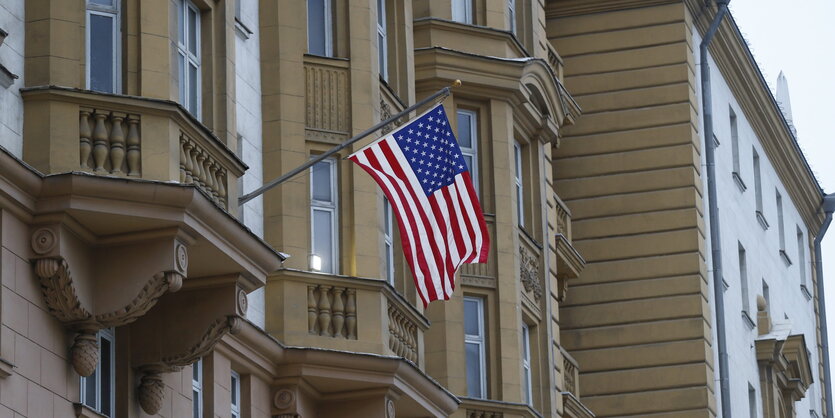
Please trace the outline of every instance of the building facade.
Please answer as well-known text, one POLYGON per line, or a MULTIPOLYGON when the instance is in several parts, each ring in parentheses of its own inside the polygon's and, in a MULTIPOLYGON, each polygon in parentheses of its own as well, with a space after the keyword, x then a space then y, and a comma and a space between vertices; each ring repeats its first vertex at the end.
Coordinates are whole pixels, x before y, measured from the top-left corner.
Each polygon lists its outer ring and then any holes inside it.
MULTIPOLYGON (((0 417, 466 417, 719 416, 716 340, 698 77, 698 44, 716 9, 699 1, 523 0, 0 0, 0 279, 0 417), (462 267, 451 300, 422 307, 404 256, 391 206, 370 176, 344 158, 377 137, 368 137, 242 205, 239 198, 457 80, 464 82, 443 101, 473 178, 491 237, 489 262, 462 267)), ((823 416, 819 328, 811 243, 821 226, 821 192, 733 22, 728 21, 711 50, 720 216, 734 416, 823 416)), ((376 133, 386 133, 409 118, 405 116, 376 133)))
POLYGON ((562 146, 555 153, 555 187, 574 214, 574 243, 588 263, 581 280, 569 288, 570 297, 563 309, 563 343, 582 366, 584 402, 598 415, 722 416, 716 315, 724 316, 729 372, 730 409, 734 417, 823 416, 822 365, 816 282, 812 269, 813 240, 823 223, 822 192, 797 145, 795 131, 780 108, 791 110, 788 102, 776 103, 732 17, 725 18, 709 48, 714 137, 716 184, 723 275, 714 278, 710 236, 699 51, 703 36, 717 11, 714 2, 684 1, 556 1, 548 3, 548 36, 566 60, 565 83, 585 113, 576 124, 564 130, 562 146), (724 308, 717 312, 713 284, 724 286, 724 308))

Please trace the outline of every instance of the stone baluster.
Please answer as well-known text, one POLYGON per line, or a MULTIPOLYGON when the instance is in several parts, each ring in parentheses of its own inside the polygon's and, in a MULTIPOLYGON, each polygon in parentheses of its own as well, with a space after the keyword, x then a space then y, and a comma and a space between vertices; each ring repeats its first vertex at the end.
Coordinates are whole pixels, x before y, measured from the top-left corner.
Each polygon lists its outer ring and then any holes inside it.
POLYGON ((316 302, 315 292, 316 286, 308 286, 307 299, 308 297, 308 324, 309 332, 315 334, 316 332, 316 326, 318 317, 317 300, 316 302))
POLYGON ((187 162, 185 147, 186 144, 181 134, 179 141, 179 157, 180 179, 180 183, 185 184, 187 179, 186 168, 186 160, 187 162))
POLYGON ((125 116, 115 113, 111 117, 110 150, 111 173, 115 175, 121 175, 122 173, 121 167, 125 157, 125 138, 122 127, 122 122, 125 116))
POLYGON ((204 158, 201 170, 203 174, 201 178, 207 192, 211 197, 212 193, 213 183, 210 170, 212 163, 212 159, 208 152, 203 151, 204 158))
POLYGON ((218 166, 217 177, 218 200, 219 200, 222 206, 226 206, 226 201, 227 193, 225 185, 227 176, 226 175, 226 171, 221 168, 223 167, 218 166))
POLYGON ((95 123, 94 128, 92 133, 93 147, 94 172, 99 173, 105 173, 104 165, 108 154, 107 137, 107 131, 105 125, 105 120, 109 114, 98 110, 94 112, 95 123))
POLYGON ((203 152, 195 147, 194 149, 195 161, 196 162, 195 167, 194 177, 195 183, 200 187, 204 187, 205 183, 204 179, 205 175, 203 165, 206 156, 203 152))
POLYGON ((346 338, 351 339, 357 339, 357 325, 356 302, 356 291, 353 289, 346 289, 346 305, 345 309, 346 315, 346 322, 347 334, 346 338))
POLYGON ((185 152, 185 162, 184 166, 185 170, 185 178, 184 182, 187 184, 193 183, 193 172, 194 168, 193 164, 192 155, 193 146, 189 140, 183 135, 181 135, 181 142, 184 143, 183 147, 185 152))
POLYGON ((319 314, 318 318, 320 329, 320 335, 325 336, 331 336, 330 330, 331 320, 331 303, 329 297, 331 286, 320 286, 319 304, 318 305, 319 314))
POLYGON ((219 168, 217 164, 212 161, 207 159, 209 169, 209 173, 207 177, 208 181, 207 181, 209 189, 210 194, 216 202, 218 200, 217 183, 216 173, 219 168))
POLYGON ((128 116, 127 120, 128 128, 128 132, 126 141, 127 149, 127 160, 128 176, 140 176, 140 172, 139 169, 141 156, 140 149, 140 138, 138 129, 139 119, 135 116, 128 116))
POLYGON ((332 319, 332 322, 334 330, 334 337, 343 337, 344 313, 344 303, 342 299, 342 295, 345 290, 344 288, 335 288, 333 290, 332 319))
POLYGON ((79 122, 80 152, 80 166, 83 171, 89 171, 90 169, 88 162, 92 150, 91 137, 91 132, 89 122, 90 111, 83 108, 80 112, 79 122))

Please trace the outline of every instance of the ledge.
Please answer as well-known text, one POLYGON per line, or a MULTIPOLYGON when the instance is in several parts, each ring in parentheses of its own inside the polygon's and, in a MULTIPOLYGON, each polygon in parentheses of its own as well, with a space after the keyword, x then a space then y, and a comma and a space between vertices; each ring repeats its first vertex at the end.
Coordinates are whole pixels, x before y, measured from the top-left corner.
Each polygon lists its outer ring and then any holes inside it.
POLYGON ((101 414, 97 412, 83 404, 79 403, 74 403, 73 405, 75 412, 75 416, 78 418, 107 418, 106 416, 101 414))
POLYGON ((753 330, 756 326, 756 325, 747 312, 743 310, 742 312, 741 310, 741 315, 745 323, 749 328, 749 330, 753 330))
POLYGON ((15 366, 11 363, 4 359, 0 358, 0 378, 4 378, 9 376, 13 374, 14 372, 13 370, 15 366))
POLYGON ((763 229, 764 230, 768 230, 770 226, 769 225, 767 221, 761 211, 757 210, 755 213, 757 219, 760 225, 763 229))
POLYGON ((806 285, 802 284, 800 286, 801 292, 807 300, 811 300, 812 298, 812 296, 808 289, 806 285))
POLYGON ((732 172, 732 176, 736 184, 740 190, 741 192, 745 192, 748 189, 738 172, 732 172))
POLYGON ((19 77, 10 71, 4 66, 0 63, 0 84, 3 88, 7 88, 11 86, 14 82, 14 80, 18 79, 19 77))
POLYGON ((785 250, 781 249, 779 252, 781 259, 785 262, 787 267, 792 265, 793 263, 791 259, 788 255, 785 250))

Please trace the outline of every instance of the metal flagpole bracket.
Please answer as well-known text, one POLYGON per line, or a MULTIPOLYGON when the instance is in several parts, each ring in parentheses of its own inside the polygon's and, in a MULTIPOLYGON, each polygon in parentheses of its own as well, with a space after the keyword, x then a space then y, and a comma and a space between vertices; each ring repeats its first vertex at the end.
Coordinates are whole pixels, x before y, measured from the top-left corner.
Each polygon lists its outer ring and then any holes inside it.
POLYGON ((449 96, 452 88, 460 87, 462 84, 460 80, 455 80, 450 86, 445 87, 402 111, 384 120, 325 152, 320 154, 277 178, 238 199, 238 205, 240 206, 269 190, 311 167, 317 163, 333 155, 352 144, 362 139, 394 121, 425 105, 438 99, 442 100, 449 96))

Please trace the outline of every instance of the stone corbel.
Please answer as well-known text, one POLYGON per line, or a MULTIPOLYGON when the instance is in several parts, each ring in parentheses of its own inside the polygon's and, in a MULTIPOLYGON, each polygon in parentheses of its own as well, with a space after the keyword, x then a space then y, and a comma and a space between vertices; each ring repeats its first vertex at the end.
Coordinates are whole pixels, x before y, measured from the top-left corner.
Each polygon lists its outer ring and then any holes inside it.
MULTIPOLYGON (((104 304, 99 301, 95 291, 80 292, 82 287, 95 287, 101 271, 108 272, 108 268, 99 269, 97 265, 110 264, 118 261, 93 260, 83 255, 90 252, 81 241, 62 230, 62 225, 38 228, 33 234, 31 244, 36 256, 32 261, 35 273, 39 280, 43 296, 50 313, 69 330, 76 332, 71 351, 71 362, 76 372, 82 376, 91 376, 98 363, 98 347, 96 333, 102 329, 131 323, 149 311, 164 293, 178 291, 181 287, 187 270, 188 260, 187 251, 183 243, 177 242, 173 245, 171 269, 152 274, 139 291, 125 296, 122 307, 98 313, 93 307, 104 304), (75 278, 71 267, 77 262, 84 278, 75 278)), ((123 267, 127 273, 120 279, 131 281, 134 277, 130 273, 132 264, 127 262, 123 267)), ((105 281, 117 279, 113 277, 104 277, 105 281)), ((145 262, 140 258, 133 262, 145 262)))
POLYGON ((284 386, 277 388, 273 395, 273 407, 272 416, 274 417, 287 418, 297 418, 301 416, 299 405, 299 399, 300 395, 298 386, 295 385, 291 386, 284 386))

